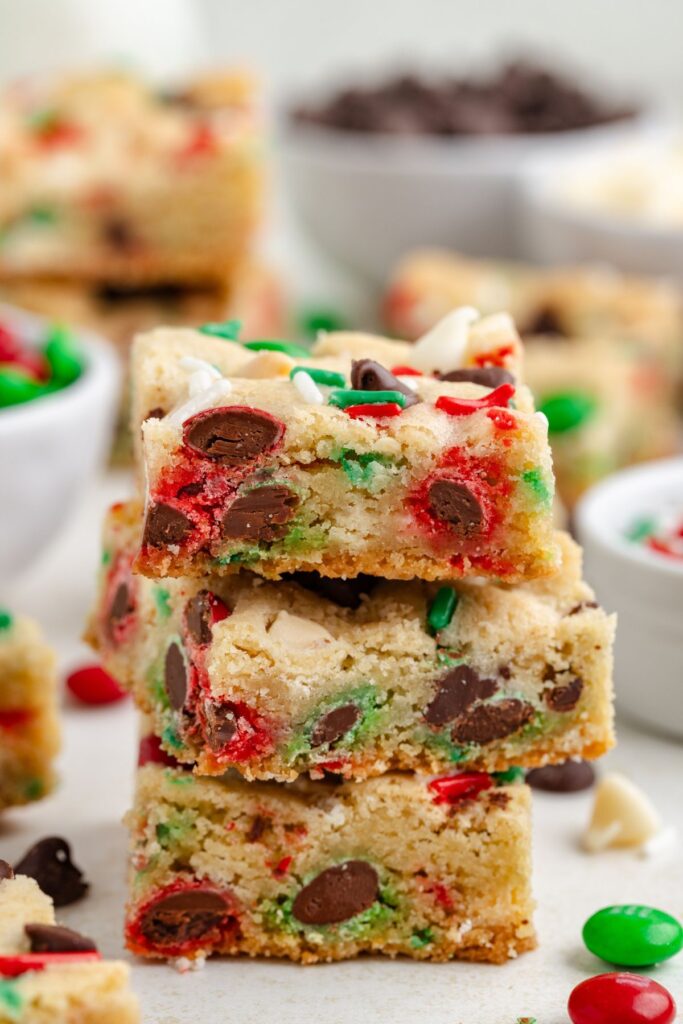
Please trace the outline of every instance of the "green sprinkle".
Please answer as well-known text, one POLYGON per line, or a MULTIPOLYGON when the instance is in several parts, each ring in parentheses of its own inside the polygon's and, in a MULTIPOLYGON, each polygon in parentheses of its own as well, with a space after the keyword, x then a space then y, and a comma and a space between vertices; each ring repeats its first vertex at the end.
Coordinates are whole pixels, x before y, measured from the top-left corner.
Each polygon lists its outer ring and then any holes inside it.
POLYGON ((516 784, 524 781, 525 773, 524 769, 518 766, 513 766, 504 771, 491 773, 497 785, 501 785, 516 784))
POLYGON ((353 486, 372 489, 378 473, 381 469, 388 469, 393 465, 393 461, 390 457, 374 452, 359 453, 351 449, 342 449, 339 460, 344 473, 353 486))
POLYGON ((656 528, 656 523, 654 519, 647 517, 636 520, 626 533, 626 538, 633 542, 640 542, 653 534, 656 528))
POLYGON ((63 387, 74 382, 81 375, 83 368, 82 357, 74 338, 70 331, 63 326, 55 325, 50 329, 44 350, 44 354, 50 366, 52 377, 59 387, 63 387))
POLYGON ((111 552, 105 549, 101 553, 101 563, 104 567, 111 563, 112 557, 111 552))
POLYGON ((260 560, 263 556, 264 552, 256 548, 252 548, 232 553, 227 558, 223 557, 218 559, 220 564, 246 564, 260 560))
POLYGON ((44 794, 45 788, 42 780, 34 778, 27 781, 24 790, 24 792, 26 799, 31 801, 40 799, 44 794))
POLYGON ((415 949, 421 949, 431 944, 434 940, 433 930, 428 927, 414 932, 410 940, 411 947, 415 949))
POLYGON ((310 307, 300 311, 297 318, 302 333, 306 336, 315 339, 320 331, 327 331, 332 332, 344 330, 347 326, 346 322, 342 315, 332 308, 328 307, 310 307))
POLYGON ((184 750, 184 743, 177 730, 173 724, 168 724, 163 730, 161 734, 162 743, 165 747, 169 747, 176 751, 184 750))
POLYGON ((34 224, 41 225, 51 225, 55 223, 57 219, 57 214, 51 207, 37 205, 30 208, 26 215, 27 220, 34 224))
POLYGON ((431 631, 435 633, 446 628, 450 623, 457 606, 459 598, 458 594, 452 586, 443 586, 438 591, 429 609, 427 620, 431 631))
POLYGON ((344 388, 346 381, 345 376, 341 373, 333 371, 308 367, 295 367, 290 372, 290 379, 294 379, 297 374, 305 371, 316 383, 337 388, 344 388))
POLYGON ((188 771, 180 772, 176 769, 167 768, 164 773, 166 780, 171 784, 181 786, 186 786, 194 784, 194 777, 192 773, 188 771))
POLYGON ((203 324, 199 328, 200 332, 207 335, 237 342, 242 326, 242 321, 235 319, 222 322, 211 322, 203 324))
POLYGON ((244 347, 252 351, 270 351, 283 353, 293 358, 305 358, 311 355, 306 348, 287 341, 263 339, 265 340, 257 340, 244 343, 244 347))
POLYGON ((598 404, 592 396, 581 392, 566 392, 547 396, 540 401, 539 410, 548 418, 548 429, 550 434, 556 434, 565 433, 575 429, 592 417, 597 409, 598 404))
POLYGON ((405 407, 407 396, 397 391, 369 391, 349 389, 331 391, 328 400, 328 404, 344 409, 353 405, 388 403, 398 404, 401 408, 405 407))
POLYGON ((17 988, 17 981, 0 980, 0 1005, 3 1011, 3 1015, 14 1021, 19 1021, 25 1002, 17 988))
POLYGON ((160 618, 165 619, 169 618, 172 612, 171 601, 171 596, 169 591, 163 587, 157 586, 154 591, 154 598, 156 607, 160 618))
POLYGON ((0 608, 0 631, 4 631, 8 630, 12 627, 13 623, 13 616, 8 610, 0 608))
POLYGON ((552 495, 551 490, 546 482, 543 474, 540 469, 536 468, 531 470, 525 471, 522 475, 522 479, 531 489, 540 500, 544 502, 550 502, 552 495))
POLYGON ((0 371, 0 408, 22 404, 39 396, 47 391, 44 385, 38 382, 30 375, 22 370, 15 369, 6 364, 0 371))

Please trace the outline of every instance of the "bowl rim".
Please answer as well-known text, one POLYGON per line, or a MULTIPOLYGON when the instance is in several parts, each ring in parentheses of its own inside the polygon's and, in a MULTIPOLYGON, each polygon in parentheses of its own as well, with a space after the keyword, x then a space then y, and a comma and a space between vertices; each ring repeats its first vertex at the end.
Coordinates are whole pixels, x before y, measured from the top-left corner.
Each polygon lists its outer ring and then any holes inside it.
MULTIPOLYGON (((103 337, 92 331, 69 327, 83 349, 84 361, 83 371, 77 379, 62 389, 26 402, 0 409, 0 434, 9 433, 30 422, 33 428, 37 419, 53 419, 60 414, 66 405, 101 387, 106 378, 116 387, 120 373, 118 361, 110 343, 103 337)), ((56 321, 27 311, 11 304, 0 303, 0 322, 8 322, 20 332, 30 337, 22 339, 31 343, 56 321)))
POLYGON ((615 504, 617 497, 643 492, 646 481, 653 479, 669 482, 673 492, 676 481, 680 481, 683 508, 683 456, 678 455, 629 467, 611 475, 588 491, 581 499, 575 510, 575 518, 578 536, 582 543, 592 542, 617 561, 630 563, 634 566, 656 576, 665 576, 683 583, 683 562, 679 564, 676 560, 653 554, 640 545, 625 538, 615 529, 613 520, 604 513, 606 508, 615 504))

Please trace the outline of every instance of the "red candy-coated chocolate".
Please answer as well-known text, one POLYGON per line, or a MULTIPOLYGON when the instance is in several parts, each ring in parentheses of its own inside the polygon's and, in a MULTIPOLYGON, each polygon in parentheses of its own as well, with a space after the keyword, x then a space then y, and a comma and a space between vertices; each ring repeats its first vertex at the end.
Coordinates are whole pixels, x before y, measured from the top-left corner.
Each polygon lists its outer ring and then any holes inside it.
POLYGON ((33 711, 28 709, 11 709, 0 711, 0 728, 11 729, 24 724, 33 716, 33 711))
POLYGON ((29 347, 23 346, 15 336, 6 328, 0 325, 0 364, 8 364, 22 369, 26 371, 38 380, 45 380, 49 375, 49 367, 45 358, 41 353, 29 347))
POLYGON ((125 928, 126 945, 131 951, 143 954, 150 951, 159 951, 166 956, 175 957, 191 955, 195 951, 217 945, 223 938, 237 928, 238 923, 232 894, 200 879, 176 880, 157 891, 147 900, 137 907, 135 917, 127 920, 125 928), (197 891, 215 894, 225 901, 225 909, 221 916, 221 920, 198 936, 173 942, 170 932, 165 943, 156 943, 148 938, 144 930, 144 924, 146 913, 172 895, 197 891))
POLYGON ((0 977, 17 977, 30 971, 41 971, 50 966, 62 966, 68 964, 100 961, 102 957, 98 951, 69 952, 59 953, 52 952, 9 955, 0 956, 0 977))
POLYGON ((667 990, 653 979, 625 972, 603 974, 587 979, 576 986, 569 997, 568 1011, 572 1024, 670 1024, 676 1017, 676 1006, 673 998, 667 990))
POLYGON ((115 702, 126 696, 126 691, 122 689, 114 678, 103 670, 99 665, 88 665, 74 671, 66 678, 66 684, 70 692, 81 702, 92 705, 107 704, 115 702))
POLYGON ((423 376, 422 371, 406 365, 399 365, 391 368, 390 372, 395 376, 423 376))
POLYGON ((173 756, 169 754, 162 748, 160 739, 154 735, 148 735, 141 738, 139 743, 138 762, 139 767, 149 763, 156 763, 171 767, 178 767, 179 763, 173 756))
POLYGON ((469 415, 483 409, 495 407, 505 407, 515 392, 515 386, 509 383, 504 383, 485 396, 475 399, 462 399, 444 395, 439 397, 435 403, 436 408, 450 415, 457 416, 469 415))
POLYGON ((493 781, 489 773, 479 772, 464 772, 454 775, 433 779, 428 785, 429 790, 435 794, 433 802, 439 804, 454 804, 463 799, 476 797, 479 793, 493 786, 493 781))
POLYGON ((400 415, 403 410, 401 406, 396 403, 388 402, 386 403, 375 403, 361 404, 353 406, 347 406, 344 411, 353 419, 364 417, 376 418, 393 417, 400 415))
POLYGON ((475 364, 482 367, 487 366, 497 366, 501 367, 505 365, 510 357, 514 354, 515 349, 513 345, 501 346, 492 352, 485 352, 475 357, 475 364))

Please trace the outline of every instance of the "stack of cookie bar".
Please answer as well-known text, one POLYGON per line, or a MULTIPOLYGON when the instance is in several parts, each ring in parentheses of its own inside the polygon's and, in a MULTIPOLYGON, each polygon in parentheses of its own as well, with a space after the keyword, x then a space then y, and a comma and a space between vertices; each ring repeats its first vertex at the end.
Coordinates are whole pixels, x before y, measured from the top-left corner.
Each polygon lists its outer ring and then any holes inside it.
POLYGON ((194 324, 238 314, 244 319, 244 331, 257 337, 279 330, 283 306, 276 277, 254 256, 255 238, 262 219, 264 172, 262 129, 254 83, 245 72, 225 72, 199 77, 180 90, 161 92, 128 72, 107 72, 28 82, 6 88, 0 97, 0 162, 4 184, 0 200, 0 297, 52 318, 97 330, 113 341, 126 361, 133 333, 164 323, 194 324))
POLYGON ((160 330, 137 339, 133 355, 133 421, 144 506, 133 501, 113 507, 106 520, 99 595, 88 633, 108 669, 135 695, 143 721, 136 800, 128 819, 131 833, 130 892, 126 928, 128 947, 142 956, 192 960, 214 953, 285 956, 306 962, 346 958, 365 951, 437 960, 459 958, 499 962, 533 947, 530 806, 522 768, 601 754, 612 744, 611 653, 613 626, 582 581, 579 549, 552 526, 553 475, 545 423, 523 382, 521 344, 508 315, 485 317, 461 308, 412 346, 363 334, 328 334, 308 352, 286 342, 240 343, 235 324, 210 324, 199 330, 160 330))
POLYGON ((673 453, 678 449, 680 396, 683 377, 683 307, 679 290, 670 282, 622 275, 608 267, 542 269, 520 264, 477 261, 444 251, 423 251, 408 256, 394 272, 384 299, 384 319, 388 328, 404 338, 418 338, 455 305, 471 300, 481 310, 509 309, 526 343, 525 375, 539 406, 548 417, 559 495, 569 507, 597 480, 624 465, 673 453))

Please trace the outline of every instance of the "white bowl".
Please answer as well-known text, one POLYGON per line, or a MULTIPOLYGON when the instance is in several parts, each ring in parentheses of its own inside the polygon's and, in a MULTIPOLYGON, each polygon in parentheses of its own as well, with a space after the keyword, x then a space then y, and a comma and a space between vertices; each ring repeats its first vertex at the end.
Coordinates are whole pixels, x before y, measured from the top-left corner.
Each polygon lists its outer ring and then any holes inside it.
POLYGON ((602 150, 620 141, 660 132, 664 123, 658 115, 645 115, 627 121, 575 131, 538 135, 444 138, 426 136, 402 137, 376 133, 356 133, 289 121, 283 125, 283 155, 286 185, 294 205, 307 229, 330 254, 374 281, 383 283, 391 267, 409 249, 430 245, 450 247, 481 257, 512 257, 520 255, 518 218, 521 181, 538 160, 561 160, 578 153, 602 150))
MULTIPOLYGON (((119 367, 115 355, 106 343, 90 334, 74 332, 83 351, 85 368, 77 381, 62 390, 20 405, 0 410, 0 585, 21 573, 38 556, 64 523, 79 498, 85 484, 108 453, 119 394, 119 367)), ((33 344, 42 336, 47 325, 44 320, 11 307, 0 305, 0 320, 33 344)))
POLYGON ((626 532, 637 518, 657 511, 659 503, 675 500, 683 511, 683 458, 672 458, 634 467, 615 474, 592 489, 581 501, 577 510, 577 530, 584 548, 586 577, 593 586, 601 603, 618 614, 615 654, 615 673, 617 704, 619 710, 647 725, 683 738, 683 563, 659 555, 625 538, 626 532))

